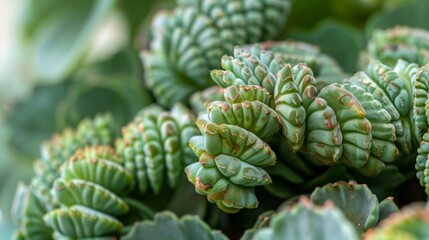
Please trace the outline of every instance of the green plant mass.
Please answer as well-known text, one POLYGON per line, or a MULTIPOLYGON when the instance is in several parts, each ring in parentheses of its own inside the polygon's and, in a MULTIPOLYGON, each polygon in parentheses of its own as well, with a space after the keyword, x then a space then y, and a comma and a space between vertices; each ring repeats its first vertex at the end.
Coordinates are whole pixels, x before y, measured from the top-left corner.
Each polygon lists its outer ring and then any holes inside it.
POLYGON ((96 1, 92 4, 79 0, 63 6, 52 0, 40 4, 24 3, 12 64, 20 68, 6 76, 17 81, 0 81, 7 91, 0 90, 0 222, 0 232, 13 239, 238 239, 248 240, 295 239, 299 240, 362 239, 366 240, 429 239, 429 51, 429 25, 426 19, 429 6, 427 0, 350 0, 338 2, 333 0, 226 0, 96 1))

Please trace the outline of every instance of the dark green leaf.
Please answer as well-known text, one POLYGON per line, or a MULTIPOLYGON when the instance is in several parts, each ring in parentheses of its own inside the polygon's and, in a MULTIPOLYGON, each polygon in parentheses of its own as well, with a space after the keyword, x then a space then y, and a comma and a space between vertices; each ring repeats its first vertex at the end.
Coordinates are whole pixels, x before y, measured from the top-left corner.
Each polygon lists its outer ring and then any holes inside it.
POLYGON ((42 141, 49 138, 56 130, 55 118, 57 106, 66 96, 70 85, 69 83, 63 83, 59 85, 45 86, 39 86, 35 88, 33 94, 27 99, 17 104, 14 108, 9 117, 8 122, 10 122, 11 131, 10 134, 10 145, 22 154, 34 157, 38 155, 39 151, 39 147, 42 141))
POLYGON ((300 40, 306 41, 320 46, 322 51, 337 60, 338 64, 345 70, 350 73, 352 73, 356 70, 359 54, 365 46, 363 34, 358 30, 336 21, 328 20, 321 21, 313 32, 307 33, 300 32, 292 33, 291 37, 300 40))
POLYGON ((384 29, 393 27, 397 25, 404 25, 412 27, 417 27, 422 28, 429 29, 429 21, 427 21, 427 15, 429 7, 429 1, 425 0, 412 0, 410 1, 406 1, 406 4, 399 5, 399 6, 388 11, 378 13, 369 19, 365 30, 368 38, 370 37, 373 31, 378 28, 384 29))

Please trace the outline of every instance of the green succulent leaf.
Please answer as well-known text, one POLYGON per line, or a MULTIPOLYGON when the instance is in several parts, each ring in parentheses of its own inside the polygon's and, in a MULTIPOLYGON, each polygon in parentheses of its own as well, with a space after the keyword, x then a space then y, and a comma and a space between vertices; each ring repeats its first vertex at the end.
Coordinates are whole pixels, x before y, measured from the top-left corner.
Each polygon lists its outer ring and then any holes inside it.
POLYGON ((351 222, 359 233, 361 233, 374 226, 378 222, 380 210, 377 197, 371 192, 367 186, 354 183, 338 182, 333 184, 327 184, 321 188, 317 188, 311 195, 311 199, 315 204, 322 205, 328 200, 332 201, 335 206, 342 210, 347 219, 351 222))
POLYGON ((103 235, 119 233, 123 226, 117 219, 98 211, 79 205, 74 205, 69 208, 59 208, 44 215, 43 219, 45 223, 60 234, 76 238, 88 237, 103 236, 103 235))
POLYGON ((429 222, 427 217, 428 209, 416 204, 407 207, 403 209, 399 212, 394 213, 380 223, 376 228, 369 231, 364 234, 364 239, 373 240, 385 240, 389 239, 393 240, 406 239, 427 239, 429 236, 428 226, 429 222))
POLYGON ((173 239, 199 239, 216 240, 229 239, 220 232, 215 230, 211 230, 209 226, 197 217, 189 215, 185 215, 179 219, 178 217, 171 212, 166 211, 156 214, 154 221, 145 221, 136 223, 128 233, 120 239, 128 240, 141 239, 143 240, 148 239, 158 239, 162 240, 173 239))
POLYGON ((145 108, 138 113, 134 119, 127 126, 122 129, 122 138, 118 143, 121 147, 117 147, 118 151, 123 155, 125 162, 124 167, 133 175, 140 193, 145 193, 149 186, 155 194, 159 194, 163 187, 164 177, 166 176, 168 181, 168 185, 172 188, 176 187, 183 175, 183 166, 196 161, 195 157, 188 145, 189 139, 198 133, 194 120, 195 118, 191 111, 179 103, 174 105, 170 112, 165 111, 157 105, 152 105, 145 108))
POLYGON ((52 193, 55 197, 58 202, 65 206, 80 205, 86 206, 99 211, 107 213, 113 215, 120 215, 128 212, 129 208, 127 204, 120 198, 105 188, 91 182, 78 179, 73 179, 69 181, 64 181, 66 180, 60 178, 55 181, 53 186, 52 193))
POLYGON ((253 239, 261 240, 276 239, 321 239, 360 239, 352 225, 344 216, 341 211, 330 204, 325 204, 324 206, 318 207, 314 205, 307 199, 301 199, 299 203, 294 206, 290 209, 283 209, 271 219, 269 228, 263 228, 257 231, 253 239))
POLYGON ((380 207, 379 218, 379 222, 385 220, 383 219, 388 219, 390 215, 394 213, 399 212, 399 208, 398 207, 394 202, 392 197, 389 197, 380 202, 379 207, 380 207))

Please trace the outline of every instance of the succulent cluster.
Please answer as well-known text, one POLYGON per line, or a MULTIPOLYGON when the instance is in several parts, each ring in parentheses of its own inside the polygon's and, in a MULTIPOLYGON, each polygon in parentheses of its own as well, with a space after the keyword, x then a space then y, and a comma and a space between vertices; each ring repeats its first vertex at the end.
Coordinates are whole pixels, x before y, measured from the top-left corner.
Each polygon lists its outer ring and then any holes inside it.
MULTIPOLYGON (((199 116, 197 123, 202 135, 191 138, 191 145, 200 160, 187 168, 188 179, 195 184, 197 191, 207 195, 209 200, 234 211, 243 208, 257 208, 257 200, 253 193, 253 186, 269 184, 271 180, 264 167, 275 164, 276 158, 274 151, 270 147, 269 141, 274 133, 279 132, 286 143, 295 152, 302 152, 320 165, 336 165, 341 163, 356 169, 365 176, 375 176, 384 170, 386 164, 390 164, 398 158, 415 152, 428 128, 425 107, 429 69, 427 65, 420 67, 416 64, 399 60, 395 66, 391 68, 376 60, 370 63, 367 70, 359 72, 347 79, 342 83, 332 83, 321 87, 317 85, 317 78, 307 65, 300 63, 293 66, 287 62, 288 58, 265 50, 260 45, 248 50, 236 48, 234 56, 223 56, 222 61, 223 70, 212 70, 211 75, 214 82, 224 90, 224 101, 214 101, 206 105, 207 112, 199 116), (237 199, 247 199, 241 203, 237 199)), ((426 159, 422 159, 417 163, 418 176, 422 179, 426 159)), ((270 43, 272 49, 286 48, 288 43, 270 43)), ((421 148, 421 159, 427 153, 421 148)))
POLYGON ((361 60, 366 67, 353 74, 347 74, 333 58, 321 52, 318 46, 294 40, 274 41, 291 8, 291 0, 178 0, 175 10, 158 12, 153 21, 150 49, 142 51, 145 81, 156 98, 157 104, 146 106, 122 129, 114 129, 113 117, 107 114, 84 120, 74 129, 67 129, 42 145, 40 157, 34 164, 35 175, 29 185, 19 184, 12 211, 19 228, 14 239, 229 239, 225 234, 210 228, 230 224, 235 226, 226 213, 245 218, 250 211, 240 211, 262 207, 258 213, 263 212, 252 228, 246 230, 241 239, 427 239, 428 209, 419 205, 400 211, 393 199, 384 194, 388 184, 374 183, 374 179, 395 183, 415 174, 429 196, 429 44, 429 33, 423 30, 401 27, 375 32, 361 60), (274 199, 274 205, 284 201, 277 209, 264 202, 264 197, 274 199), (401 179, 391 180, 399 174, 401 179), (187 215, 198 213, 200 217, 187 215))
POLYGON ((197 0, 178 1, 178 7, 170 12, 162 11, 153 19, 153 39, 150 50, 143 53, 143 60, 146 71, 146 82, 153 91, 159 103, 170 108, 174 102, 179 101, 186 102, 188 97, 194 92, 213 85, 206 72, 219 66, 219 60, 222 55, 231 52, 235 45, 240 45, 273 39, 277 33, 277 29, 283 26, 291 6, 291 0, 264 0, 260 1, 228 0, 215 1, 197 0), (253 25, 251 28, 245 27, 249 24, 253 25))

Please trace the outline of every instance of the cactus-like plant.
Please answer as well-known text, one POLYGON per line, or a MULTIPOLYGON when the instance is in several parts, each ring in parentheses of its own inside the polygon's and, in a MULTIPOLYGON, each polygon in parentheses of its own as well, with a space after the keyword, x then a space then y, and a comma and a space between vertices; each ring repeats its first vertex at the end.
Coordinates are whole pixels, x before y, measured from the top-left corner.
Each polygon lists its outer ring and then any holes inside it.
POLYGON ((287 0, 260 0, 235 0, 231 1, 227 0, 217 1, 189 0, 179 2, 179 6, 171 12, 160 12, 153 21, 153 39, 150 50, 142 53, 146 71, 146 82, 152 89, 159 103, 170 108, 177 101, 188 102, 187 98, 195 91, 200 90, 212 85, 207 76, 207 72, 211 69, 219 67, 219 60, 222 55, 231 52, 235 45, 240 45, 272 39, 277 33, 277 29, 283 26, 291 6, 291 1, 287 0), (250 24, 252 28, 246 28, 250 24))
POLYGON ((41 151, 41 158, 35 162, 34 167, 36 175, 33 179, 29 187, 21 184, 16 191, 14 206, 12 211, 16 220, 21 226, 20 231, 25 238, 35 238, 46 239, 52 234, 53 230, 46 225, 43 220, 44 214, 58 206, 58 202, 53 195, 50 194, 50 190, 53 186, 55 181, 60 175, 60 166, 66 162, 77 150, 86 146, 101 144, 111 144, 113 141, 113 130, 112 126, 113 120, 110 114, 96 116, 93 120, 85 119, 79 124, 75 130, 67 129, 62 134, 55 134, 50 141, 43 143, 41 151))
MULTIPOLYGON (((113 143, 119 129, 113 129, 112 117, 108 114, 85 120, 74 130, 68 129, 42 144, 41 157, 34 164, 35 175, 29 185, 20 184, 15 195, 12 214, 19 226, 13 239, 228 239, 227 235, 236 240, 257 214, 262 213, 252 228, 245 232, 241 239, 408 239, 428 239, 428 209, 422 206, 406 208, 400 212, 389 190, 415 173, 429 196, 429 43, 429 33, 425 30, 403 27, 375 31, 361 60, 363 70, 356 73, 345 73, 334 59, 322 52, 317 46, 293 40, 277 42, 290 11, 292 0, 178 0, 173 10, 159 12, 152 21, 149 49, 142 50, 144 80, 156 98, 156 103, 141 110, 122 130, 122 135, 113 143), (256 208, 261 205, 257 211, 239 211, 244 208, 256 208), (225 233, 211 230, 220 227, 225 233), (225 213, 238 213, 232 217, 225 213)), ((338 25, 333 29, 327 23, 316 35, 323 39, 323 34, 334 32, 342 39, 348 39, 355 32, 338 25)), ((322 43, 322 49, 332 52, 327 45, 322 43)), ((338 52, 333 51, 339 62, 338 52)), ((382 7, 378 2, 371 5, 382 7)), ((307 34, 291 35, 301 37, 307 34)))
POLYGON ((258 206, 253 191, 253 186, 269 184, 271 180, 264 167, 275 164, 275 154, 270 147, 268 141, 274 133, 280 132, 284 140, 294 152, 301 151, 320 165, 335 165, 342 163, 366 176, 376 176, 389 164, 403 154, 409 154, 416 150, 423 135, 427 130, 422 101, 427 84, 425 80, 428 71, 427 66, 420 67, 400 60, 393 69, 377 61, 370 63, 366 72, 359 72, 341 84, 330 84, 318 90, 316 78, 310 68, 303 64, 292 66, 284 62, 282 58, 268 51, 261 51, 259 46, 254 50, 236 49, 234 57, 223 57, 222 62, 223 70, 212 70, 211 75, 214 82, 224 89, 225 101, 216 101, 207 105, 207 113, 199 116, 197 123, 202 134, 191 139, 191 145, 200 161, 187 167, 188 179, 194 183, 197 191, 208 196, 209 201, 215 202, 224 210, 234 212, 242 208, 252 208, 258 206))
POLYGON ((398 58, 406 61, 415 63, 422 65, 429 61, 429 32, 425 30, 417 28, 413 28, 402 26, 398 26, 385 30, 377 30, 373 32, 372 39, 369 41, 367 50, 370 57, 381 61, 388 66, 394 66, 398 58))
POLYGON ((145 108, 136 115, 135 119, 122 129, 122 138, 118 143, 118 151, 124 156, 124 164, 127 169, 134 177, 136 188, 141 193, 145 193, 150 188, 155 194, 159 194, 160 190, 164 187, 164 179, 167 179, 169 188, 177 187, 179 180, 183 175, 183 167, 197 160, 188 145, 189 139, 198 133, 195 122, 193 113, 182 104, 176 103, 170 112, 164 111, 160 106, 154 105, 145 108))
POLYGON ((270 221, 270 226, 256 231, 253 239, 261 240, 276 239, 322 239, 359 239, 357 233, 352 225, 344 216, 341 211, 332 204, 328 203, 322 206, 316 206, 304 197, 300 199, 299 203, 289 209, 285 209, 276 214, 270 221))
POLYGON ((79 150, 69 159, 64 163, 61 169, 61 177, 55 180, 51 193, 55 199, 61 206, 45 214, 43 217, 44 222, 56 232, 60 236, 64 236, 74 238, 83 238, 113 235, 119 234, 123 225, 115 216, 123 215, 129 211, 129 206, 122 198, 127 191, 129 191, 132 181, 132 177, 122 165, 122 159, 116 155, 113 149, 108 146, 93 146, 95 147, 79 150))

